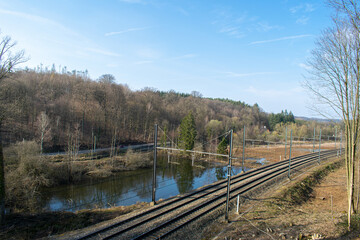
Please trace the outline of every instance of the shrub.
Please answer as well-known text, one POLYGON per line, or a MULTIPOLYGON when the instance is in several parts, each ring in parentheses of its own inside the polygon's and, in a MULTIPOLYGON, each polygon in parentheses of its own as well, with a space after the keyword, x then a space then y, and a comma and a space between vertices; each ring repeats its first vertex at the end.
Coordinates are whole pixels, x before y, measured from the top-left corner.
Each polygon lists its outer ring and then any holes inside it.
POLYGON ((151 162, 149 156, 149 154, 147 153, 134 152, 132 149, 128 149, 125 156, 125 164, 129 169, 142 168, 150 167, 151 166, 151 162))
POLYGON ((15 144, 8 153, 12 154, 10 157, 11 161, 17 163, 15 167, 13 166, 11 170, 6 171, 6 204, 14 210, 19 210, 34 211, 37 207, 37 199, 39 192, 39 188, 43 186, 49 186, 51 183, 50 176, 51 172, 48 164, 46 160, 40 156, 40 147, 35 141, 24 141, 15 144))

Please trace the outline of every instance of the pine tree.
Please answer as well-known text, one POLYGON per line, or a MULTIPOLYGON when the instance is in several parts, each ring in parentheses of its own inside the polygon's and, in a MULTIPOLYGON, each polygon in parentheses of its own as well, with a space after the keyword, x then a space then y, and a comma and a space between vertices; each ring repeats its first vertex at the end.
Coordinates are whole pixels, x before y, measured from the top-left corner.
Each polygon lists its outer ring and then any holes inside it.
POLYGON ((228 143, 226 139, 227 138, 223 138, 221 142, 219 144, 217 149, 217 153, 220 154, 228 154, 227 147, 228 143))
POLYGON ((195 139, 197 134, 194 116, 193 116, 191 112, 185 117, 184 117, 180 125, 180 135, 179 139, 180 147, 183 149, 188 150, 192 150, 194 147, 195 139))

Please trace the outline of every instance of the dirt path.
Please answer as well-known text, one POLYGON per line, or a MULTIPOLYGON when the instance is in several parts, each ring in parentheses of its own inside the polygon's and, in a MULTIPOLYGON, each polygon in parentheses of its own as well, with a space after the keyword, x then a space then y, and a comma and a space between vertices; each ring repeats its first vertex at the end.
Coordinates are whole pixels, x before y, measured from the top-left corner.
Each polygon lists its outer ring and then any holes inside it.
POLYGON ((308 174, 286 182, 275 191, 269 191, 262 196, 256 199, 251 199, 239 209, 240 214, 233 213, 231 216, 232 222, 229 224, 220 221, 215 224, 210 229, 203 237, 207 239, 284 239, 359 239, 359 231, 344 235, 346 227, 343 220, 346 219, 346 190, 345 167, 343 166, 336 170, 331 172, 322 180, 320 184, 313 188, 312 197, 307 201, 300 205, 295 205, 291 204, 282 197, 285 190, 302 180, 308 175, 324 166, 320 166, 315 168, 308 174))

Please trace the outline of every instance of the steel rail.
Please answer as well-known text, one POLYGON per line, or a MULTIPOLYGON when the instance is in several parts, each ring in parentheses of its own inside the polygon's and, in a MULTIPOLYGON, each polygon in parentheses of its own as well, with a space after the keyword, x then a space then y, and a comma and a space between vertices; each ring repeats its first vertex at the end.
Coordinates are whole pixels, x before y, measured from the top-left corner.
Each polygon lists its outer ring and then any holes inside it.
MULTIPOLYGON (((189 198, 189 197, 197 194, 201 194, 197 198, 212 194, 217 191, 223 189, 223 185, 226 183, 226 179, 209 185, 200 189, 194 191, 172 199, 157 206, 141 213, 137 215, 121 221, 83 236, 77 239, 86 239, 94 237, 100 237, 99 233, 100 234, 140 218, 160 210, 171 205, 181 201, 186 201, 172 208, 153 215, 146 219, 132 225, 117 232, 117 235, 119 235, 156 218, 164 214, 172 211, 192 202, 196 200, 196 198, 189 198), (209 189, 211 191, 204 192, 209 189), (212 190, 210 189, 215 188, 212 190)), ((286 165, 289 160, 284 160, 279 162, 249 171, 245 173, 234 176, 232 181, 232 185, 233 185, 245 179, 262 173, 283 165, 287 169, 286 165)), ((306 158, 314 158, 318 157, 318 153, 312 153, 293 158, 293 161, 299 161, 306 158)), ((322 155, 325 156, 331 154, 336 153, 336 150, 330 150, 322 152, 322 155)))
MULTIPOLYGON (((215 197, 206 201, 191 209, 165 222, 134 238, 134 240, 139 239, 143 239, 150 236, 154 239, 161 239, 176 231, 184 226, 219 207, 225 203, 224 197, 226 193, 222 193, 222 194, 215 197), (170 224, 171 225, 184 219, 186 221, 182 223, 159 235, 154 236, 155 232, 161 231, 161 229, 169 228, 170 224), (185 219, 190 215, 199 211, 207 206, 211 207, 207 209, 193 217, 188 220, 185 219), (219 200, 219 203, 214 204, 214 206, 210 205, 214 203, 219 200)), ((287 172, 288 167, 285 166, 275 171, 259 177, 246 183, 231 190, 232 193, 242 190, 236 194, 242 194, 247 192, 254 188, 259 186, 264 183, 277 177, 287 172)), ((312 162, 317 162, 317 156, 312 156, 312 157, 302 160, 296 162, 290 169, 295 169, 308 164, 312 162)), ((119 235, 115 233, 116 234, 111 235, 103 239, 111 239, 119 235)), ((232 199, 236 197, 236 195, 234 195, 229 198, 232 199)), ((329 156, 336 153, 331 153, 326 155, 329 156)))
MULTIPOLYGON (((143 224, 144 224, 145 221, 148 222, 152 220, 162 216, 163 215, 173 211, 184 206, 208 195, 210 195, 220 190, 221 191, 226 185, 225 181, 221 184, 215 186, 218 187, 206 192, 202 191, 196 192, 201 194, 195 198, 183 198, 180 200, 186 200, 186 201, 169 209, 166 210, 159 213, 153 214, 152 216, 141 222, 136 223, 132 225, 127 228, 121 229, 120 231, 116 232, 116 235, 121 235, 121 234, 126 232, 143 224)), ((233 179, 231 184, 233 185, 241 181, 242 181, 247 178, 252 177, 268 170, 264 170, 255 174, 255 173, 252 174, 246 177, 246 178, 242 175, 238 176, 239 177, 235 179, 233 179)), ((317 157, 319 156, 315 156, 313 157, 317 157)), ((106 238, 107 237, 103 238, 106 239, 106 238)))

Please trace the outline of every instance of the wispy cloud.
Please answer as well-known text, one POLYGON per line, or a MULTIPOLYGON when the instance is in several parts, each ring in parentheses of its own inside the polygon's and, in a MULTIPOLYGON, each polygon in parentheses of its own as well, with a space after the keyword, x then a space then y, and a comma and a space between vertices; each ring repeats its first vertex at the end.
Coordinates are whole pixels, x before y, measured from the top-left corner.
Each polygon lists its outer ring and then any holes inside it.
POLYGON ((3 14, 15 16, 21 18, 27 19, 27 20, 45 25, 52 26, 65 32, 68 34, 73 35, 80 36, 78 33, 53 20, 41 16, 35 15, 34 15, 22 12, 12 11, 4 9, 0 9, 0 14, 3 14))
POLYGON ((277 25, 271 25, 264 21, 260 22, 259 22, 255 25, 257 30, 260 32, 267 32, 271 30, 277 30, 281 29, 281 27, 277 25))
POLYGON ((215 20, 211 23, 214 25, 218 28, 218 32, 235 38, 242 38, 246 36, 244 24, 249 21, 249 18, 247 14, 248 13, 234 14, 230 11, 232 10, 226 9, 216 9, 214 12, 215 16, 215 20))
POLYGON ((303 12, 312 12, 316 10, 313 4, 305 3, 301 3, 303 4, 300 4, 289 9, 291 13, 296 14, 294 13, 303 12))
POLYGON ((293 15, 297 17, 296 22, 296 24, 305 25, 307 24, 310 19, 310 13, 316 10, 316 9, 313 4, 306 3, 302 3, 289 9, 289 10, 293 15))
POLYGON ((172 60, 185 59, 194 58, 198 56, 197 54, 189 53, 191 54, 187 54, 171 58, 172 60))
POLYGON ((121 55, 116 53, 103 50, 94 48, 87 48, 84 50, 91 52, 107 56, 116 57, 122 56, 121 55))
POLYGON ((228 77, 237 77, 239 78, 253 76, 264 75, 277 74, 277 72, 260 72, 244 73, 227 72, 224 72, 224 74, 228 77))
POLYGON ((279 38, 266 40, 258 41, 251 42, 249 45, 252 45, 261 44, 275 42, 287 40, 297 39, 302 38, 310 37, 313 35, 306 34, 304 35, 300 35, 290 36, 279 38))
POLYGON ((308 17, 302 16, 296 20, 296 22, 297 24, 306 25, 308 22, 310 18, 308 17))
POLYGON ((109 36, 118 35, 130 32, 140 31, 145 30, 150 28, 148 27, 144 27, 140 28, 131 28, 124 30, 120 31, 112 32, 105 33, 105 36, 109 36))
POLYGON ((245 34, 244 33, 240 31, 240 27, 232 26, 225 26, 221 28, 219 32, 221 33, 225 33, 229 35, 230 36, 237 38, 242 38, 247 35, 245 34))
POLYGON ((214 11, 215 13, 216 19, 211 23, 217 27, 219 33, 227 34, 229 36, 235 38, 243 38, 255 31, 260 32, 267 32, 273 30, 278 30, 282 28, 277 25, 273 25, 262 19, 258 17, 254 16, 249 16, 246 12, 239 14, 235 13, 228 9, 218 9, 214 11))
POLYGON ((312 69, 311 66, 304 63, 299 63, 298 66, 306 70, 311 70, 312 69))

